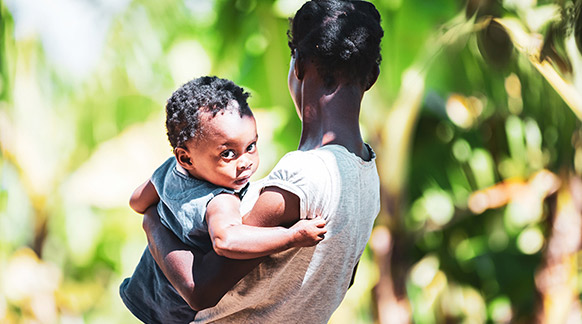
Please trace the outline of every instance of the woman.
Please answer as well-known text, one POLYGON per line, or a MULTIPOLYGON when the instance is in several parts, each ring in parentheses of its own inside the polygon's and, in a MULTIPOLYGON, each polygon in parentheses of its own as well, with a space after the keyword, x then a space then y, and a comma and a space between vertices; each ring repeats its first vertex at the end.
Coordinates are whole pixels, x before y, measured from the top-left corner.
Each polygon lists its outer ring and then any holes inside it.
POLYGON ((374 152, 362 139, 359 124, 360 105, 364 94, 375 82, 379 74, 380 42, 383 35, 378 11, 372 4, 364 1, 318 0, 304 3, 290 23, 289 44, 292 55, 288 81, 290 93, 302 123, 302 130, 298 150, 285 155, 269 175, 255 186, 260 194, 244 222, 256 226, 290 225, 310 215, 321 215, 326 221, 327 233, 324 240, 315 247, 295 249, 259 259, 240 261, 220 257, 213 253, 202 255, 185 247, 160 224, 155 208, 149 208, 144 217, 144 226, 152 254, 168 279, 193 309, 200 310, 194 322, 225 322, 246 323, 269 322, 326 323, 345 295, 360 257, 365 247, 380 207, 379 184, 374 152))

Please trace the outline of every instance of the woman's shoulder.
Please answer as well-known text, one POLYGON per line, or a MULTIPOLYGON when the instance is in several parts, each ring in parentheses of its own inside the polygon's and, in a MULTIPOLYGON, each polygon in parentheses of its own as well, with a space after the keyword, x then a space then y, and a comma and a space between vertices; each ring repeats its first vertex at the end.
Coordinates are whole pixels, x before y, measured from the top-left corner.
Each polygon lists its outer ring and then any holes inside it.
POLYGON ((321 153, 317 150, 309 150, 305 151, 297 150, 289 152, 282 157, 277 164, 276 168, 303 169, 307 167, 309 169, 315 168, 320 165, 325 167, 324 158, 321 153))
POLYGON ((318 179, 328 179, 331 173, 330 171, 330 167, 333 169, 334 162, 324 155, 323 153, 316 150, 310 150, 306 151, 293 151, 288 153, 282 157, 270 173, 268 177, 269 180, 277 179, 289 182, 304 183, 309 183, 318 179))

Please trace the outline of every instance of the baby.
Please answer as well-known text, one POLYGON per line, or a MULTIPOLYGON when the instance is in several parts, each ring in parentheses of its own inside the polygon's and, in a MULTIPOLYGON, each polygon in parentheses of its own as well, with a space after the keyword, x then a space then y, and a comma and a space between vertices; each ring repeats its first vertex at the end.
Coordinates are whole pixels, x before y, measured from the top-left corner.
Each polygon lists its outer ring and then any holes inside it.
MULTIPOLYGON (((313 246, 323 239, 325 232, 325 221, 320 218, 299 221, 289 228, 281 227, 262 228, 244 225, 239 211, 240 201, 248 186, 249 179, 257 170, 259 159, 256 143, 258 138, 255 120, 247 102, 249 94, 231 81, 214 77, 201 77, 188 82, 173 93, 166 105, 166 127, 169 140, 174 150, 175 157, 170 158, 155 171, 150 179, 136 189, 130 200, 130 205, 137 213, 144 213, 147 208, 157 203, 157 209, 162 223, 186 244, 206 252, 213 248, 218 255, 239 259, 248 259, 260 257, 295 247, 313 246)), ((169 283, 146 248, 132 276, 124 280, 120 288, 120 295, 125 304, 136 317, 145 323, 183 323, 193 320, 195 313, 169 283)))

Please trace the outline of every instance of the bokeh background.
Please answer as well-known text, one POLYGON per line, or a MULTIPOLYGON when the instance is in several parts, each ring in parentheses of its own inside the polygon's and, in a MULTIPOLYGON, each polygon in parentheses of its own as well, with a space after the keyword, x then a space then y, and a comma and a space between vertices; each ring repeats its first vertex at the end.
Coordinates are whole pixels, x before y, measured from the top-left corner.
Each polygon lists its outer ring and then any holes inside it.
MULTIPOLYGON (((365 96, 361 124, 367 141, 376 149, 382 185, 382 211, 352 287, 330 323, 581 323, 582 153, 582 31, 581 0, 430 0, 375 0, 384 29, 380 80, 365 96)), ((264 176, 284 153, 297 148, 300 127, 286 84, 290 56, 286 36, 288 18, 302 5, 302 0, 52 0, 0 0, 0 321, 4 323, 137 323, 121 303, 117 293, 120 282, 132 272, 146 244, 140 217, 126 205, 132 190, 172 153, 164 133, 164 103, 172 91, 191 78, 209 74, 231 79, 252 92, 250 103, 259 122, 261 165, 256 178, 264 176)))

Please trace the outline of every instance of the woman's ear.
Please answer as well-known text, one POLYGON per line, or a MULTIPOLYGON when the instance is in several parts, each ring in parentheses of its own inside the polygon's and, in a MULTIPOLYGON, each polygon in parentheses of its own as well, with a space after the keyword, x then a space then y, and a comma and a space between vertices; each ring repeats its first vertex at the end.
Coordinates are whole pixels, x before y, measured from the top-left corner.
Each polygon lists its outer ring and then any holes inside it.
POLYGON ((193 165, 192 160, 188 151, 182 147, 178 147, 174 149, 174 154, 176 158, 178 164, 183 167, 183 168, 188 170, 192 169, 193 165))
POLYGON ((370 73, 368 77, 368 81, 366 85, 365 91, 369 90, 375 83, 377 81, 380 72, 379 65, 375 64, 374 67, 370 73))
POLYGON ((296 49, 295 54, 295 58, 294 71, 295 75, 298 80, 302 80, 304 76, 304 62, 303 58, 300 54, 296 49))

